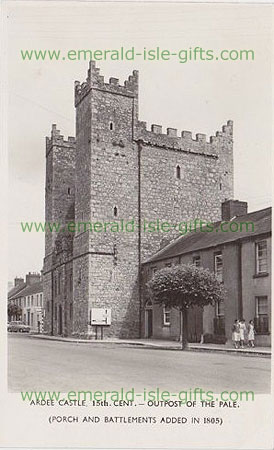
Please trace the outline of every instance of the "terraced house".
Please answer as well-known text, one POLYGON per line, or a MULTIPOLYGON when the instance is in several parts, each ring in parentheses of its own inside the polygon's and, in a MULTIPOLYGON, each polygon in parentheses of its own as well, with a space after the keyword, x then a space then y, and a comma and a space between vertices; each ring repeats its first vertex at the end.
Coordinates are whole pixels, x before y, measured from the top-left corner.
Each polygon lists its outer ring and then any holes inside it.
POLYGON ((10 320, 22 320, 25 324, 30 326, 31 332, 41 333, 43 332, 44 316, 43 286, 41 275, 37 273, 32 273, 28 272, 24 281, 24 278, 15 278, 14 284, 14 288, 11 289, 8 294, 8 302, 17 306, 21 312, 20 313, 20 317, 11 317, 10 320))
MULTIPOLYGON (((146 260, 143 266, 143 277, 144 285, 158 269, 176 264, 194 264, 208 269, 216 275, 224 284, 226 293, 224 302, 214 306, 207 306, 203 309, 198 307, 189 310, 188 329, 188 338, 190 342, 207 342, 224 343, 231 338, 232 324, 236 318, 244 318, 247 322, 254 319, 256 334, 256 345, 271 346, 271 207, 247 214, 247 203, 230 200, 222 203, 222 220, 214 223, 211 230, 199 229, 182 236, 146 260)), ((177 310, 170 310, 153 304, 147 298, 143 314, 143 335, 147 337, 170 339, 180 339, 180 316, 177 310)), ((144 288, 144 299, 146 297, 144 288)))

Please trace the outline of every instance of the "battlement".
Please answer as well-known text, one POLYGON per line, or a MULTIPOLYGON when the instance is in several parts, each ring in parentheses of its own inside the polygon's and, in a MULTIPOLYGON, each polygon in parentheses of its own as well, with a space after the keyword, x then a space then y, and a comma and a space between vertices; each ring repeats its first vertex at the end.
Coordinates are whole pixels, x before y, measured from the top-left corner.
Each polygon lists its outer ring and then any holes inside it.
POLYGON ((69 136, 68 136, 67 140, 65 140, 63 135, 60 134, 60 130, 58 130, 56 124, 52 124, 51 135, 51 137, 46 137, 46 157, 54 145, 59 146, 67 147, 71 147, 75 148, 76 142, 76 141, 75 137, 69 136))
POLYGON ((218 145, 220 142, 228 140, 232 142, 233 138, 233 120, 228 120, 226 124, 222 126, 222 131, 217 131, 215 136, 210 136, 208 140, 206 135, 201 133, 196 134, 195 138, 192 137, 192 132, 183 130, 180 136, 178 136, 178 130, 174 128, 167 128, 166 133, 163 133, 162 125, 151 124, 151 130, 148 130, 146 122, 138 121, 135 140, 140 141, 144 144, 155 146, 162 147, 185 152, 190 153, 204 154, 206 156, 217 157, 218 145))
POLYGON ((88 74, 85 82, 81 83, 79 81, 75 81, 75 106, 77 106, 82 100, 90 91, 91 89, 95 89, 113 93, 130 97, 138 98, 138 71, 134 70, 132 74, 125 80, 123 85, 119 85, 119 78, 110 77, 108 84, 104 80, 104 76, 100 75, 100 69, 96 67, 95 61, 90 61, 89 64, 88 74))

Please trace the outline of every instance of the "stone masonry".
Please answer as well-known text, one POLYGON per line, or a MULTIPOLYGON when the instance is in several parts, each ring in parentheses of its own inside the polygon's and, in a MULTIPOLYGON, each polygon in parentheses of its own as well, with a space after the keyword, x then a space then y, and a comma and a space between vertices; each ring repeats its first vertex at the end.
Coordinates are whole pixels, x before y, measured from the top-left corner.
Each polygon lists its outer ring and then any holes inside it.
POLYGON ((179 136, 176 129, 170 128, 164 134, 160 125, 152 125, 151 131, 147 130, 146 123, 138 120, 138 74, 136 70, 121 86, 118 79, 112 77, 107 84, 92 60, 85 83, 75 82, 76 140, 70 136, 66 142, 54 125, 51 137, 46 143, 46 221, 63 223, 63 231, 46 233, 44 269, 44 291, 46 311, 45 329, 48 334, 95 338, 95 328, 91 323, 92 308, 111 308, 111 325, 104 327, 104 337, 135 338, 141 335, 141 321, 143 308, 141 282, 142 261, 178 235, 178 231, 156 232, 144 230, 144 221, 166 221, 173 224, 198 218, 215 221, 221 218, 221 202, 233 196, 233 124, 230 120, 208 142, 205 134, 197 134, 194 139, 190 131, 183 131, 179 136), (120 222, 123 218, 125 222, 133 221, 134 226, 132 232, 92 231, 88 228, 77 226, 73 234, 66 229, 66 223, 120 222))

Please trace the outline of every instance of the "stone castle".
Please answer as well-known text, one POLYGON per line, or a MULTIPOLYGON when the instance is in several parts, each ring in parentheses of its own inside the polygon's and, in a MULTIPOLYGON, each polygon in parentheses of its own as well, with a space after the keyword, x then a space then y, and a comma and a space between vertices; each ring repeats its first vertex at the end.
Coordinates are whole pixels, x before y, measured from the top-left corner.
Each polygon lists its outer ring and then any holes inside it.
POLYGON ((143 310, 141 273, 143 261, 154 253, 170 239, 176 237, 176 232, 144 232, 142 225, 144 220, 176 223, 200 218, 211 221, 221 219, 221 202, 233 197, 233 124, 230 120, 208 141, 204 134, 197 134, 194 139, 190 131, 183 131, 179 136, 176 129, 170 127, 164 134, 160 125, 152 125, 149 131, 145 122, 139 121, 138 108, 138 72, 134 71, 121 86, 117 78, 110 78, 107 84, 92 60, 85 83, 75 82, 76 138, 70 136, 66 141, 53 124, 50 138, 46 138, 46 221, 63 224, 62 231, 46 232, 43 277, 46 314, 44 326, 46 334, 94 338, 97 331, 92 323, 92 315, 95 308, 111 309, 111 324, 104 327, 104 337, 135 338, 143 335, 143 310), (70 222, 111 222, 122 220, 134 220, 136 227, 135 232, 95 232, 85 228, 69 232, 65 226, 70 222))

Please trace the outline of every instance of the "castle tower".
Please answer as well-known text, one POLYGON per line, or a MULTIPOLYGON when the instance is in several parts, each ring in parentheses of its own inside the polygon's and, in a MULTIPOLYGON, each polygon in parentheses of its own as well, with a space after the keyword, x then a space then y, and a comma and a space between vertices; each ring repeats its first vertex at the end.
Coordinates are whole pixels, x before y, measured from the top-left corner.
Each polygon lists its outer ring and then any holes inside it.
POLYGON ((221 218, 221 203, 227 199, 233 198, 233 123, 229 120, 216 135, 209 138, 199 132, 194 138, 191 132, 168 128, 165 133, 160 125, 153 125, 149 131, 145 123, 138 120, 138 74, 136 70, 121 86, 117 78, 110 78, 109 83, 105 82, 94 62, 90 61, 86 82, 75 82, 76 134, 76 152, 74 140, 64 141, 55 128, 47 145, 46 220, 66 221, 66 213, 72 206, 62 192, 69 180, 73 183, 75 195, 75 232, 64 237, 58 233, 46 234, 45 280, 46 298, 49 302, 48 311, 48 328, 54 334, 64 334, 93 338, 102 331, 105 337, 136 338, 143 332, 141 324, 144 306, 141 296, 141 263, 167 242, 178 236, 181 231, 178 226, 182 222, 188 222, 196 218, 209 221, 215 221, 221 218), (98 329, 94 321, 100 311, 111 312, 111 324, 98 329), (66 168, 68 154, 74 155, 66 168), (165 221, 169 226, 159 227, 165 221))
MULTIPOLYGON (((138 222, 138 155, 134 138, 138 109, 138 74, 135 70, 122 87, 117 78, 110 78, 109 83, 105 83, 94 63, 90 62, 87 80, 83 83, 75 82, 76 130, 77 153, 76 162, 76 176, 75 219, 78 224, 82 222, 98 222, 102 224, 124 220, 138 222)), ((111 326, 104 328, 105 336, 128 337, 137 337, 139 333, 139 293, 135 286, 138 282, 139 260, 138 232, 117 232, 108 225, 106 229, 97 232, 83 229, 79 229, 75 236, 74 247, 74 288, 73 325, 75 334, 95 334, 95 328, 91 324, 93 310, 102 308, 111 309, 111 326)))
POLYGON ((74 220, 75 184, 75 137, 69 137, 66 141, 54 124, 51 131, 51 137, 46 139, 46 175, 45 198, 45 219, 47 224, 45 232, 45 253, 43 273, 44 299, 45 299, 46 314, 44 330, 48 334, 64 334, 65 314, 66 309, 63 305, 65 300, 64 293, 66 266, 63 261, 67 259, 67 253, 72 252, 72 237, 67 234, 65 230, 66 225, 69 221, 74 220))

